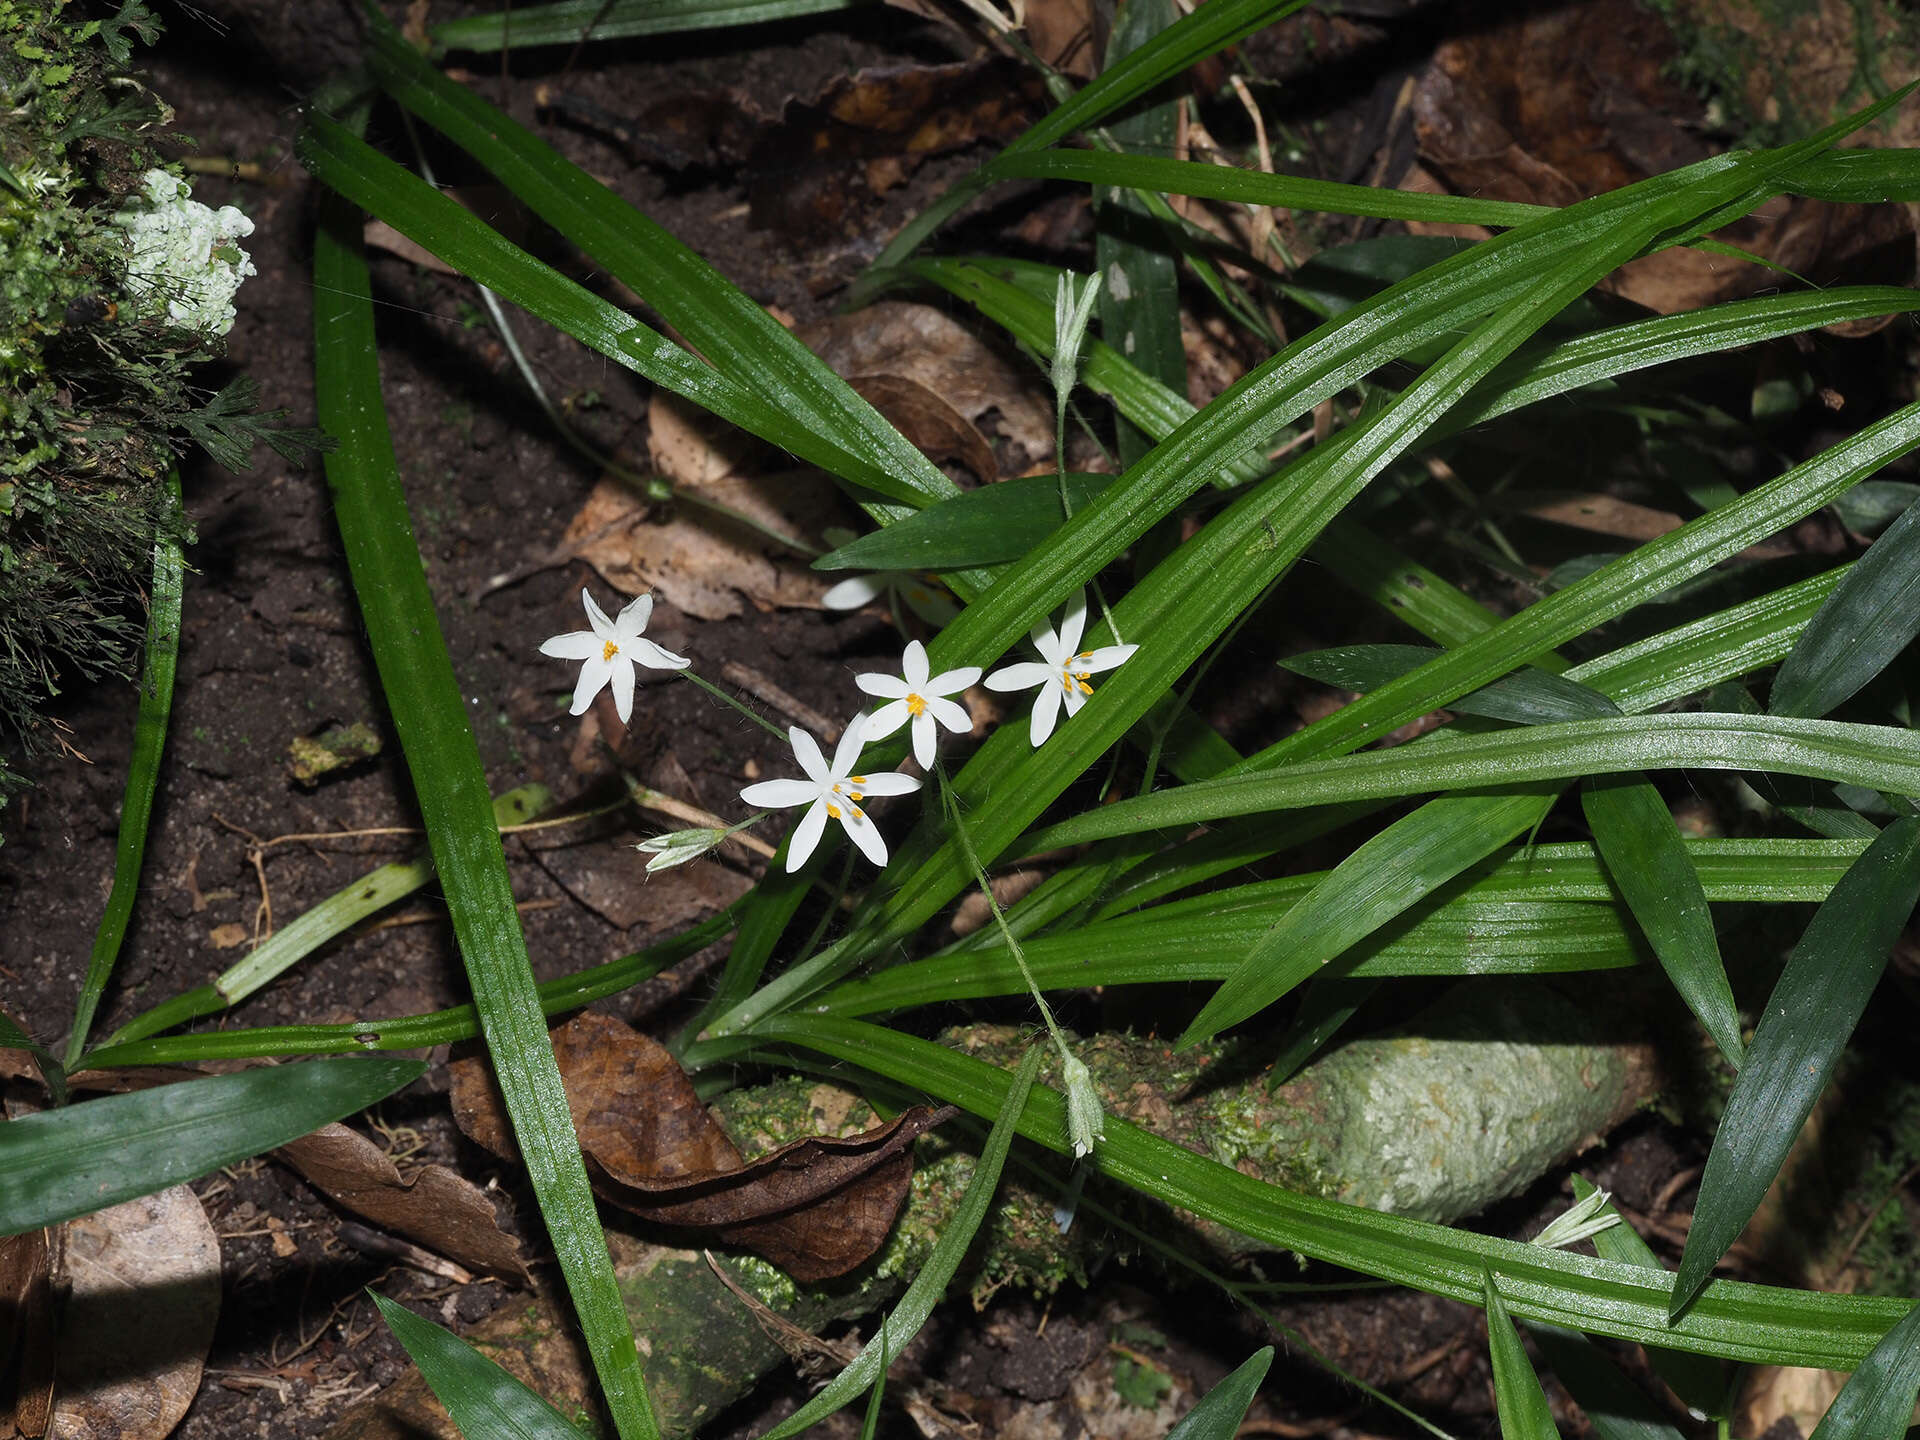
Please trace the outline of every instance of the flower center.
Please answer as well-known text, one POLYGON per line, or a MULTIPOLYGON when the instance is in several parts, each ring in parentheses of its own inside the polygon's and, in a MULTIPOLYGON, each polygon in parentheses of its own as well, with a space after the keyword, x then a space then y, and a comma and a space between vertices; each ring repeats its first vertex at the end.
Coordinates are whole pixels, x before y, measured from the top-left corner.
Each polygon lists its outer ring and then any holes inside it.
MULTIPOLYGON (((1063 665, 1060 676, 1063 691, 1071 696, 1077 690, 1080 694, 1089 695, 1093 694, 1093 688, 1087 682, 1090 671, 1075 671, 1063 665)), ((1073 660, 1083 660, 1088 658, 1084 655, 1078 655, 1073 660)))
POLYGON ((604 641, 602 659, 604 663, 610 662, 620 652, 620 647, 615 641, 604 641))
POLYGON ((909 715, 916 718, 924 714, 927 708, 927 702, 924 696, 917 693, 910 693, 906 698, 906 703, 909 715))

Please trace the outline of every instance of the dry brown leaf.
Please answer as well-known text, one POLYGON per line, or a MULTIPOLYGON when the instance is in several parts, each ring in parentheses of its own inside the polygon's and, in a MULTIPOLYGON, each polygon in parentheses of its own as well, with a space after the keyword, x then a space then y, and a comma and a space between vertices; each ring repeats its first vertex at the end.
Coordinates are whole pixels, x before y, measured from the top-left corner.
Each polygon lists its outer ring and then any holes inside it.
POLYGON ((56 1238, 64 1232, 57 1227, 0 1238, 0 1377, 11 1378, 12 1392, 0 1388, 0 1435, 18 1434, 28 1440, 40 1440, 50 1420, 54 1376, 52 1280, 55 1264, 56 1238))
MULTIPOLYGON (((662 520, 652 506, 621 484, 603 479, 573 521, 556 552, 587 560, 615 587, 630 595, 652 590, 680 610, 705 620, 726 619, 743 613, 742 594, 763 610, 779 606, 817 608, 830 582, 813 574, 799 554, 764 534, 695 503, 679 503, 662 520)), ((665 392, 657 392, 649 405, 649 450, 653 465, 694 502, 704 500, 749 518, 754 524, 804 543, 832 520, 838 501, 830 481, 813 473, 749 474, 766 452, 759 442, 665 392)))
POLYGON ((384 250, 424 269, 443 274, 459 274, 457 268, 447 263, 418 242, 400 232, 385 221, 368 220, 363 227, 363 241, 367 246, 384 250))
POLYGON ((493 1205, 479 1188, 441 1165, 426 1166, 410 1180, 403 1178, 391 1159, 378 1146, 343 1124, 333 1123, 278 1149, 277 1154, 337 1204, 460 1264, 523 1284, 531 1280, 514 1239, 500 1230, 493 1205))
MULTIPOLYGON (((1513 495, 1505 498, 1516 512, 1574 528, 1643 543, 1669 533, 1685 523, 1677 513, 1644 506, 1601 493, 1581 493, 1544 496, 1513 495)), ((1794 552, 1789 546, 1776 542, 1763 542, 1742 552, 1745 558, 1777 558, 1794 552)))
MULTIPOLYGON (((675 1059, 658 1043, 610 1017, 586 1013, 552 1033, 555 1052, 580 1144, 601 1197, 651 1222, 692 1231, 751 1250, 807 1283, 847 1273, 882 1245, 911 1183, 911 1141, 956 1112, 913 1107, 886 1125, 853 1137, 818 1137, 796 1141, 744 1165, 732 1142, 704 1106, 675 1059)), ((449 1066, 455 1120, 469 1137, 502 1155, 517 1156, 490 1073, 477 1056, 449 1066)))
POLYGON ((68 1222, 63 1269, 69 1284, 59 1339, 57 1387, 50 1434, 57 1440, 164 1440, 184 1415, 197 1389, 220 1307, 219 1242, 197 1198, 187 1186, 177 1186, 68 1222))
POLYGON ((1001 432, 1025 451, 1028 462, 1053 454, 1052 416, 1038 371, 1020 371, 941 310, 922 304, 886 300, 850 314, 832 316, 800 328, 796 334, 842 377, 892 376, 913 381, 941 398, 962 417, 977 426, 990 411, 998 414, 1001 432))
POLYGON ((1025 0, 1026 35, 1029 45, 1046 62, 1064 73, 1082 80, 1091 78, 1097 71, 1099 58, 1095 46, 1092 0, 1025 0))
MULTIPOLYGON (((1415 130, 1424 162, 1453 193, 1560 206, 1705 158, 1708 151, 1698 132, 1699 103, 1670 78, 1676 43, 1663 18, 1632 0, 1590 0, 1584 4, 1526 11, 1491 4, 1437 50, 1413 97, 1415 130)), ((1913 273, 1912 222, 1901 207, 1838 206, 1785 196, 1720 233, 1721 238, 1823 284, 1840 277, 1904 283, 1913 273)), ((1675 248, 1633 262, 1606 282, 1616 293, 1663 314, 1690 309, 1779 283, 1773 271, 1705 252, 1675 248)), ((1725 10, 1747 9, 1744 0, 1711 0, 1725 10)), ((1414 225, 1421 234, 1448 228, 1414 225)))
POLYGON ((891 375, 850 376, 848 384, 923 453, 936 462, 953 461, 962 464, 983 484, 999 479, 998 465, 992 450, 978 430, 939 395, 914 379, 891 375))
POLYGON ((1733 1418, 1737 1434, 1759 1436, 1773 1433, 1773 1427, 1784 1419, 1794 1420, 1801 1436, 1810 1436, 1832 1404, 1847 1378, 1847 1373, 1814 1368, 1758 1366, 1746 1374, 1733 1418))

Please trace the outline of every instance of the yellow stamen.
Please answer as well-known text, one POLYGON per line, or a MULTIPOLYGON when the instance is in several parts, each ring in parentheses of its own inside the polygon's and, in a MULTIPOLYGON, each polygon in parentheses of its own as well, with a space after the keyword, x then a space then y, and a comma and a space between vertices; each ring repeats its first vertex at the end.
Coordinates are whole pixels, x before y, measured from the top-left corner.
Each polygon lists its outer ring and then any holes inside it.
POLYGON ((857 802, 864 799, 864 794, 857 790, 851 793, 850 800, 857 802))
POLYGON ((852 785, 857 786, 864 787, 867 782, 866 777, 858 775, 849 776, 849 781, 852 785))
POLYGON ((619 645, 613 641, 606 641, 603 646, 603 663, 610 662, 619 652, 619 645))
POLYGON ((832 819, 839 820, 843 818, 838 807, 830 803, 827 805, 827 812, 832 819))
POLYGON ((905 697, 910 716, 917 718, 925 712, 927 705, 925 698, 917 693, 913 693, 905 697))
POLYGON ((1075 680, 1081 693, 1089 695, 1093 693, 1092 687, 1088 684, 1083 676, 1076 676, 1075 680))

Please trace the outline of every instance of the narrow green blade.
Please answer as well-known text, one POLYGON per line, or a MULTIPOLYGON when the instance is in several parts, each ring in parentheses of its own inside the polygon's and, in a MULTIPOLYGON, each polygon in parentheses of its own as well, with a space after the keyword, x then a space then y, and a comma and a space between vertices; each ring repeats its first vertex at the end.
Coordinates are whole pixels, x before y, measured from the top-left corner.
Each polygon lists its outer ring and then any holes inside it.
POLYGON ((1719 949, 1705 891, 1669 809, 1656 788, 1636 772, 1589 781, 1581 792, 1584 812, 1610 874, 1674 986, 1729 1062, 1737 1068, 1745 1057, 1738 1015, 1719 949))
POLYGON ((1484 1274, 1484 1297, 1497 1411, 1503 1440, 1557 1440, 1558 1434, 1543 1387, 1524 1350, 1519 1334, 1507 1311, 1490 1271, 1484 1274))
POLYGON ((874 0, 563 0, 559 3, 525 7, 445 21, 430 28, 432 40, 444 49, 484 52, 637 37, 753 24, 846 10, 874 0))
POLYGON ((1909 507, 1866 551, 1804 630, 1776 676, 1769 698, 1770 713, 1812 717, 1827 715, 1877 676, 1920 632, 1920 505, 1909 507))
POLYGON ((785 1440, 832 1415, 882 1379, 887 1356, 901 1354, 919 1332, 945 1292, 991 1206, 1015 1132, 1015 1122, 1021 1116, 1045 1052, 1043 1045, 1032 1046, 1018 1068, 959 1204, 921 1270, 871 1341, 823 1390, 762 1438, 766 1440, 785 1440))
POLYGON ((1615 1363, 1583 1334, 1559 1327, 1528 1325, 1545 1361, 1581 1408, 1600 1440, 1683 1440, 1678 1431, 1662 1417, 1650 1398, 1624 1375, 1615 1363))
POLYGON ((584 1434, 534 1390, 453 1333, 369 1289, 376 1307, 466 1440, 583 1440, 584 1434))
POLYGON ((350 571, 381 683, 405 753, 438 875, 503 1098, 621 1440, 652 1440, 658 1435, 628 1317, 617 1286, 543 1018, 484 774, 461 689, 444 643, 398 477, 381 389, 369 276, 360 243, 361 218, 345 201, 329 196, 315 241, 316 395, 321 422, 341 443, 324 463, 350 571))
POLYGON ((185 565, 181 548, 169 532, 181 513, 178 471, 171 471, 166 479, 161 536, 156 540, 145 652, 134 741, 123 798, 112 886, 96 934, 67 1045, 66 1066, 73 1069, 81 1057, 94 1016, 120 950, 135 901, 169 721, 176 672, 185 565))
POLYGON ((1887 1334, 1849 1378, 1809 1440, 1897 1440, 1906 1435, 1920 1384, 1920 1306, 1916 1306, 1887 1334))
POLYGON ((1810 922, 1773 991, 1714 1138, 1668 1312, 1677 1317, 1694 1298, 1759 1205, 1833 1070, 1886 965, 1892 946, 1920 898, 1920 818, 1908 817, 1888 826, 1851 868, 1810 922))
POLYGON ((1233 1440, 1271 1364, 1275 1351, 1270 1346, 1257 1351, 1231 1373, 1208 1391, 1167 1435, 1167 1440, 1233 1440))
POLYGON ((73 1104, 0 1124, 0 1236, 22 1233, 185 1182, 287 1142, 375 1103, 419 1076, 427 1067, 418 1061, 346 1059, 252 1069, 73 1104))

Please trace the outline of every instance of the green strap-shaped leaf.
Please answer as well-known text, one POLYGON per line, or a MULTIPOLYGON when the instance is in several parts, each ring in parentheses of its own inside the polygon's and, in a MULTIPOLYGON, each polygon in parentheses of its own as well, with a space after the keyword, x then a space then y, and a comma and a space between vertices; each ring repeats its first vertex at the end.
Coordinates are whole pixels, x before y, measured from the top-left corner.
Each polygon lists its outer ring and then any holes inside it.
POLYGON ((886 1358, 904 1352, 942 1298, 991 1206, 1015 1133, 1015 1122, 1021 1116, 1045 1052, 1044 1046, 1032 1046, 1017 1070, 953 1218, 942 1228, 938 1242, 904 1295, 866 1346, 822 1391, 764 1436, 762 1440, 786 1440, 838 1411, 883 1378, 886 1358))
POLYGON ((1271 1364, 1275 1350, 1269 1346, 1257 1351, 1204 1395, 1169 1433, 1166 1440, 1233 1440, 1271 1364))
POLYGON ((1911 506, 1878 537, 1805 628, 1780 669, 1769 695, 1769 713, 1810 717, 1825 716, 1870 682, 1920 633, 1920 506, 1911 506))
POLYGON ((174 532, 180 521, 180 485, 177 471, 169 471, 164 487, 159 535, 156 539, 140 697, 133 746, 122 803, 112 886, 96 933, 67 1045, 66 1066, 72 1069, 80 1059, 96 1010, 120 950, 135 901, 169 721, 176 673, 185 561, 174 532))
MULTIPOLYGON (((1727 1366, 1713 1358, 1657 1345, 1644 1347, 1651 1366, 1689 1411, 1699 1417, 1718 1419, 1727 1416, 1731 1397, 1727 1366)), ((1665 1267, 1636 1231, 1609 1201, 1598 1214, 1618 1217, 1620 1222, 1594 1234, 1592 1242, 1600 1258, 1664 1273, 1665 1267)), ((1597 1188, 1577 1173, 1570 1178, 1576 1200, 1587 1200, 1597 1188)))
POLYGON ((1483 1292, 1497 1411, 1502 1440, 1557 1440, 1558 1434, 1543 1387, 1528 1358, 1491 1273, 1483 1271, 1483 1292))
POLYGON ((1707 899, 1671 812, 1658 790, 1636 771, 1587 782, 1581 793, 1584 813, 1612 877, 1676 990, 1730 1063, 1738 1068, 1744 1057, 1738 1013, 1723 964, 1707 899))
POLYGON ((18 1049, 32 1056, 47 1086, 56 1106, 65 1105, 67 1097, 65 1068, 58 1057, 45 1047, 39 1044, 4 1011, 0 1009, 0 1048, 18 1049))
POLYGON ((653 1440, 657 1432, 629 1321, 617 1286, 538 1000, 484 774, 460 689, 443 640, 399 481, 380 385, 369 277, 361 249, 359 213, 331 196, 315 239, 316 398, 321 422, 341 443, 324 463, 354 587, 388 705, 400 738, 495 1074, 621 1440, 653 1440))
MULTIPOLYGON (((1062 524, 1061 478, 1052 474, 1013 477, 939 501, 814 560, 814 570, 845 569, 935 571, 999 564, 1017 560, 1062 524)), ((1069 502, 1076 510, 1113 484, 1116 475, 1069 472, 1065 478, 1069 502)))
POLYGON ((1768 1189, 1833 1070, 1886 965, 1892 946, 1920 898, 1920 818, 1910 817, 1889 825, 1851 868, 1808 925, 1773 990, 1714 1138, 1673 1292, 1670 1314, 1678 1316, 1707 1282, 1713 1268, 1745 1226, 1768 1189))
POLYGON ((369 1289, 376 1307, 460 1432, 468 1440, 583 1440, 584 1433, 537 1393, 491 1359, 448 1330, 369 1289))
MULTIPOLYGON (((1109 1115, 1099 1157, 1103 1177, 1223 1224, 1272 1248, 1290 1250, 1396 1283, 1471 1303, 1484 1303, 1484 1274, 1491 1270, 1510 1313, 1599 1335, 1758 1362, 1853 1368, 1905 1314, 1909 1302, 1854 1295, 1841 1296, 1724 1281, 1711 1282, 1681 1319, 1668 1322, 1670 1275, 1371 1211, 1266 1184, 1109 1115)), ((982 1115, 997 1113, 1011 1077, 990 1063, 871 1023, 813 1015, 786 1014, 764 1021, 756 1037, 727 1042, 740 1054, 776 1041, 857 1065, 982 1115)), ((1021 1134, 1063 1155, 1068 1151, 1063 1100, 1051 1090, 1035 1086, 1019 1126, 1021 1134)))
POLYGON ((253 1069, 232 1075, 212 1076, 43 1111, 0 1126, 0 1236, 25 1232, 179 1184, 288 1142, 385 1098, 424 1072, 424 1063, 408 1060, 347 1059, 253 1069))
MULTIPOLYGON (((1618 706, 1591 688, 1542 669, 1527 668, 1452 701, 1447 708, 1455 712, 1519 724, 1540 724, 1619 713, 1618 706)), ((1327 684, 1364 693, 1400 677, 1444 652, 1434 647, 1393 644, 1335 647, 1282 659, 1283 668, 1327 684)))
POLYGON ((450 50, 481 52, 629 38, 754 24, 846 10, 875 0, 562 0, 558 3, 524 7, 441 22, 428 31, 437 46, 450 50))
POLYGON ((1920 1305, 1916 1305, 1882 1340, 1851 1375, 1815 1429, 1810 1440, 1897 1440, 1910 1433, 1909 1425, 1920 1384, 1920 1305))

